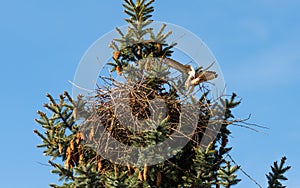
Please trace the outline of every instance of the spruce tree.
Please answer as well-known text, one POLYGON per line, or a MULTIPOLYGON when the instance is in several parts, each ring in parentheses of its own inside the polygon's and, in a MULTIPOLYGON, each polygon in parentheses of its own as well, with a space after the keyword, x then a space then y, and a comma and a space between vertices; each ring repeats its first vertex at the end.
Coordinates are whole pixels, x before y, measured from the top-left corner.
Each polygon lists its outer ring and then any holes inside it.
MULTIPOLYGON (((54 169, 50 172, 59 176, 60 185, 50 184, 51 187, 61 188, 66 187, 78 188, 85 187, 205 187, 223 187, 228 188, 238 184, 242 180, 237 177, 236 172, 241 168, 232 159, 229 154, 231 149, 228 145, 230 134, 229 126, 237 121, 231 111, 240 104, 235 93, 228 97, 221 97, 221 103, 216 103, 210 99, 210 90, 205 87, 201 90, 194 90, 194 86, 185 85, 189 75, 184 75, 175 81, 168 79, 171 75, 170 64, 178 62, 172 58, 173 49, 176 44, 168 44, 165 40, 173 33, 165 30, 166 26, 164 24, 156 34, 149 26, 153 21, 151 19, 154 9, 152 5, 154 0, 147 1, 143 0, 124 0, 124 12, 129 17, 124 20, 129 24, 126 34, 117 28, 120 37, 113 40, 110 46, 114 51, 112 55, 112 62, 107 63, 111 68, 112 73, 116 73, 124 78, 127 82, 120 82, 109 76, 101 76, 107 85, 96 88, 94 94, 90 97, 80 95, 74 99, 66 92, 59 96, 59 100, 55 100, 51 95, 47 94, 49 101, 44 106, 48 111, 47 113, 38 111, 39 118, 35 121, 42 126, 45 132, 33 131, 43 140, 39 147, 44 149, 44 155, 49 156, 49 163, 54 169), (133 160, 111 155, 117 161, 101 156, 98 150, 118 150, 100 130, 105 130, 119 142, 129 147, 139 147, 156 146, 168 139, 178 128, 184 106, 190 110, 200 112, 185 119, 197 119, 196 131, 192 134, 183 148, 163 148, 174 155, 156 164, 152 164, 148 154, 160 158, 154 154, 162 149, 153 147, 147 153, 139 152, 135 153, 135 163, 129 162, 133 160), (215 125, 209 122, 212 117, 222 126, 217 131, 216 138, 205 147, 200 143, 207 129, 214 131, 215 125), (149 119, 161 106, 155 106, 150 102, 158 98, 166 103, 167 111, 164 117, 161 113, 155 114, 156 118, 149 119), (127 107, 122 106, 124 99, 129 104, 135 121, 125 118, 126 122, 121 122, 118 116, 127 117, 127 107), (146 129, 142 131, 135 131, 139 128, 134 122, 139 120, 143 121, 147 127, 155 127, 155 129, 146 129), (120 101, 115 101, 115 95, 122 95, 126 90, 126 96, 120 101), (184 105, 179 102, 183 96, 187 96, 184 105), (132 123, 130 129, 123 124, 132 123), (96 126, 98 122, 102 122, 100 129, 96 126), (224 109, 224 113, 220 113, 220 109, 224 109), (190 92, 185 91, 192 88, 190 92)), ((278 181, 288 179, 283 175, 290 167, 284 167, 286 158, 283 158, 279 166, 276 161, 271 171, 267 176, 269 188, 285 187, 278 181)), ((215 72, 199 67, 197 71, 199 79, 195 86, 204 85, 208 81, 217 77, 215 72)), ((183 127, 190 122, 188 120, 181 123, 183 127)))

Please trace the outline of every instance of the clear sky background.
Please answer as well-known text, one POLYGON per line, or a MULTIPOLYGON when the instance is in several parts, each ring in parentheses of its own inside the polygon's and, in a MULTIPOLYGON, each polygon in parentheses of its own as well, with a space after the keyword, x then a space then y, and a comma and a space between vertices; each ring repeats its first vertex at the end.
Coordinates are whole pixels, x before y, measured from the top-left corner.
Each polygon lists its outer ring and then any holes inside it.
MULTIPOLYGON (((218 1, 205 1, 193 0, 179 1, 158 0, 154 3, 155 8, 154 19, 158 21, 164 21, 184 27, 202 38, 215 55, 222 69, 227 86, 228 93, 235 92, 242 98, 242 103, 234 112, 236 117, 245 118, 252 113, 251 122, 270 127, 266 134, 258 133, 239 127, 232 127, 233 137, 230 144, 234 147, 231 154, 244 170, 262 185, 266 187, 265 173, 269 171, 271 164, 276 160, 280 160, 281 156, 286 155, 292 168, 287 174, 289 179, 285 184, 292 188, 299 187, 300 169, 299 151, 300 133, 299 107, 300 77, 300 1, 294 0, 262 0, 242 1, 238 0, 218 1)), ((42 141, 32 131, 40 128, 34 121, 37 110, 43 110, 42 104, 48 101, 44 95, 48 92, 56 96, 66 90, 71 92, 71 86, 67 81, 73 79, 78 64, 83 54, 94 41, 117 26, 125 25, 121 0, 106 1, 94 0, 85 1, 31 0, 0 0, 0 45, 1 65, 0 84, 1 88, 0 97, 1 102, 0 115, 1 119, 0 154, 0 186, 7 188, 25 187, 32 188, 48 187, 48 184, 57 180, 55 175, 50 174, 50 167, 41 164, 47 164, 47 158, 42 155, 42 150, 34 147, 42 141)), ((235 187, 253 188, 257 186, 241 173, 242 183, 235 187)))

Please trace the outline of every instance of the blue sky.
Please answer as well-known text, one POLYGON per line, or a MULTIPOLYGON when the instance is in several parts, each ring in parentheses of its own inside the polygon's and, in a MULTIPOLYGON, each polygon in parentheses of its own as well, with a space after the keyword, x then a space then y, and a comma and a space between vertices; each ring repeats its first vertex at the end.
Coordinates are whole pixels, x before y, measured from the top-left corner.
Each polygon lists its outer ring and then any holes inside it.
MULTIPOLYGON (((299 102, 298 98, 300 90, 300 14, 298 10, 300 6, 300 1, 293 0, 287 1, 255 0, 242 2, 237 0, 204 2, 196 0, 176 1, 157 0, 154 5, 156 9, 154 19, 158 21, 164 21, 184 27, 202 38, 215 55, 222 69, 227 86, 228 93, 235 92, 242 98, 242 104, 234 111, 237 117, 245 118, 252 113, 251 122, 269 127, 266 134, 253 132, 239 127, 232 127, 233 137, 230 142, 233 147, 232 155, 245 171, 265 187, 266 183, 265 173, 269 172, 269 166, 284 155, 288 157, 288 164, 293 167, 288 174, 288 187, 298 187, 297 181, 300 176, 299 146, 300 138, 299 102)), ((100 1, 92 0, 86 1, 30 0, 24 1, 18 0, 4 1, 0 1, 0 38, 1 72, 0 76, 1 88, 1 105, 2 133, 0 138, 1 148, 0 162, 1 168, 0 174, 1 187, 47 187, 49 183, 56 181, 56 176, 50 174, 50 168, 41 164, 46 164, 47 160, 35 146, 40 143, 40 139, 32 131, 40 127, 32 120, 37 117, 36 111, 42 109, 43 103, 47 101, 45 94, 48 92, 56 96, 66 90, 70 92, 72 87, 68 81, 73 79, 78 64, 85 51, 94 41, 117 26, 124 25, 121 1, 100 1)), ((238 187, 256 187, 246 176, 241 174, 242 182, 238 187)))

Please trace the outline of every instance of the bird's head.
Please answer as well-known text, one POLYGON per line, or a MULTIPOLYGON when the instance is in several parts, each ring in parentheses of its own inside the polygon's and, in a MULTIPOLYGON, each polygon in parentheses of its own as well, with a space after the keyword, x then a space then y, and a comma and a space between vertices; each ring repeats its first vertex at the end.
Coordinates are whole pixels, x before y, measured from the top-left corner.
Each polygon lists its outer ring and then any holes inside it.
POLYGON ((190 78, 196 77, 195 76, 196 73, 194 69, 191 65, 184 65, 186 68, 188 74, 190 78))

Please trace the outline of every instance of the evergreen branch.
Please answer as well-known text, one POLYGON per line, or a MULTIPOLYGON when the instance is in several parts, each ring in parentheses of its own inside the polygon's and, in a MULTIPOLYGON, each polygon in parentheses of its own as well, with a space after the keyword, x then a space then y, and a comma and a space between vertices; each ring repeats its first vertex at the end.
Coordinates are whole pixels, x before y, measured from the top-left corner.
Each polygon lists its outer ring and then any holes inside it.
POLYGON ((218 176, 221 180, 220 184, 224 186, 225 188, 229 188, 233 185, 236 185, 239 181, 240 183, 241 179, 237 179, 237 175, 235 174, 240 167, 241 166, 231 166, 229 160, 228 162, 227 160, 226 165, 224 168, 220 168, 218 171, 218 176))
POLYGON ((44 138, 44 134, 43 136, 39 131, 35 130, 34 129, 34 133, 37 134, 41 139, 42 137, 42 140, 48 143, 49 144, 50 144, 49 140, 45 137, 44 138))
POLYGON ((274 162, 273 166, 271 166, 271 170, 273 170, 266 175, 266 176, 268 180, 268 188, 284 188, 287 186, 283 186, 281 182, 279 181, 283 181, 288 180, 284 175, 291 167, 292 166, 284 166, 287 158, 286 157, 282 157, 279 167, 278 165, 278 161, 274 162))

